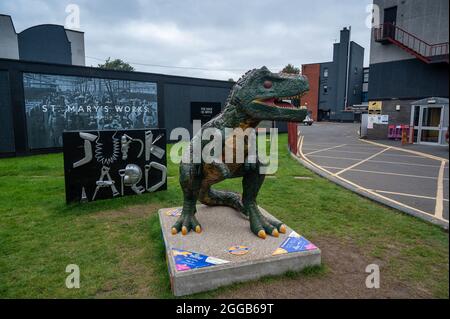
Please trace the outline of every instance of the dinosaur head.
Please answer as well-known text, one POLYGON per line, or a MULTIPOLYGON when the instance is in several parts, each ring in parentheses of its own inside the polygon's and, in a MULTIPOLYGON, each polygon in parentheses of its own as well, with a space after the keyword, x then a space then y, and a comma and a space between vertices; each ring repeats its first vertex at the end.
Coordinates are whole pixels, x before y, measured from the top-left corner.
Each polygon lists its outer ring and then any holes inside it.
POLYGON ((265 66, 248 72, 238 81, 233 89, 233 95, 239 106, 250 118, 257 120, 271 120, 295 122, 299 122, 303 121, 307 114, 307 110, 297 109, 292 105, 290 100, 297 98, 310 89, 307 79, 302 76, 296 75, 276 74, 269 71, 265 66))

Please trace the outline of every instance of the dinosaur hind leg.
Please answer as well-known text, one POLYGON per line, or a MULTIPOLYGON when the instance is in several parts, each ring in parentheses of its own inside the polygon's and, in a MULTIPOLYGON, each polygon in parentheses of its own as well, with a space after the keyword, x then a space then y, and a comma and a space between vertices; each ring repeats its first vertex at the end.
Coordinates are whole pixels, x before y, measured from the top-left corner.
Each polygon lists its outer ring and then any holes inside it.
POLYGON ((205 191, 201 192, 199 199, 202 204, 210 206, 227 206, 233 208, 241 213, 243 210, 243 205, 242 207, 241 197, 238 193, 227 191, 215 190, 208 187, 205 191))
POLYGON ((282 223, 265 217, 260 211, 256 202, 257 195, 265 179, 265 174, 260 174, 257 166, 244 174, 243 181, 243 197, 242 201, 243 205, 243 214, 249 216, 251 231, 259 237, 265 239, 267 233, 275 237, 279 237, 279 232, 284 233, 286 232, 286 226, 282 223))

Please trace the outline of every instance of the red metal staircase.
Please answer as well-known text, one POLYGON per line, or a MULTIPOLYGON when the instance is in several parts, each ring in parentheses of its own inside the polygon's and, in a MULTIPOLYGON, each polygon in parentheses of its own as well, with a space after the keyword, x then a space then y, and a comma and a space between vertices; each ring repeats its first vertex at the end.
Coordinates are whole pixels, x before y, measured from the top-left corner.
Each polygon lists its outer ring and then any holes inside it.
POLYGON ((430 44, 420 39, 416 36, 391 23, 385 23, 373 29, 375 41, 384 44, 394 44, 411 54, 420 60, 428 64, 435 63, 449 63, 449 43, 430 44))

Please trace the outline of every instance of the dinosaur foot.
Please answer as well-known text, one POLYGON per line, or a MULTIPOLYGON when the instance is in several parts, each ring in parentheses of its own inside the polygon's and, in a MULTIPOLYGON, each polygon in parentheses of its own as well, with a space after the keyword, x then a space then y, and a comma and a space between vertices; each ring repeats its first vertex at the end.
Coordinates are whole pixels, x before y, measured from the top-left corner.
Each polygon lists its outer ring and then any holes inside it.
POLYGON ((286 226, 282 223, 268 218, 262 215, 262 214, 256 206, 253 206, 249 212, 250 223, 250 227, 253 233, 262 239, 266 239, 267 235, 268 234, 274 237, 279 237, 279 233, 286 233, 286 226))
POLYGON ((181 231, 182 235, 187 235, 189 231, 193 230, 197 233, 201 233, 202 229, 200 224, 197 220, 194 214, 182 214, 172 227, 171 232, 174 236, 175 235, 181 231))

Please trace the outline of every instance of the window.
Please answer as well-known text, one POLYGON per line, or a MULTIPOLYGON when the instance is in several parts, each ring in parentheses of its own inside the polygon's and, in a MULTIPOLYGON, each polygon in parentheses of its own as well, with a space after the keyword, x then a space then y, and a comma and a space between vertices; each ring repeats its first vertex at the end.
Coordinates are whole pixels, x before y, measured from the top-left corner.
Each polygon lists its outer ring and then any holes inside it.
POLYGON ((368 92, 368 83, 363 83, 362 90, 364 92, 368 92))
POLYGON ((324 78, 327 78, 328 76, 328 68, 324 68, 323 74, 324 78))
POLYGON ((323 87, 323 93, 326 94, 328 93, 328 87, 329 86, 325 85, 323 87))
POLYGON ((367 69, 365 72, 364 70, 364 75, 363 82, 367 83, 368 81, 369 83, 369 73, 367 69))

